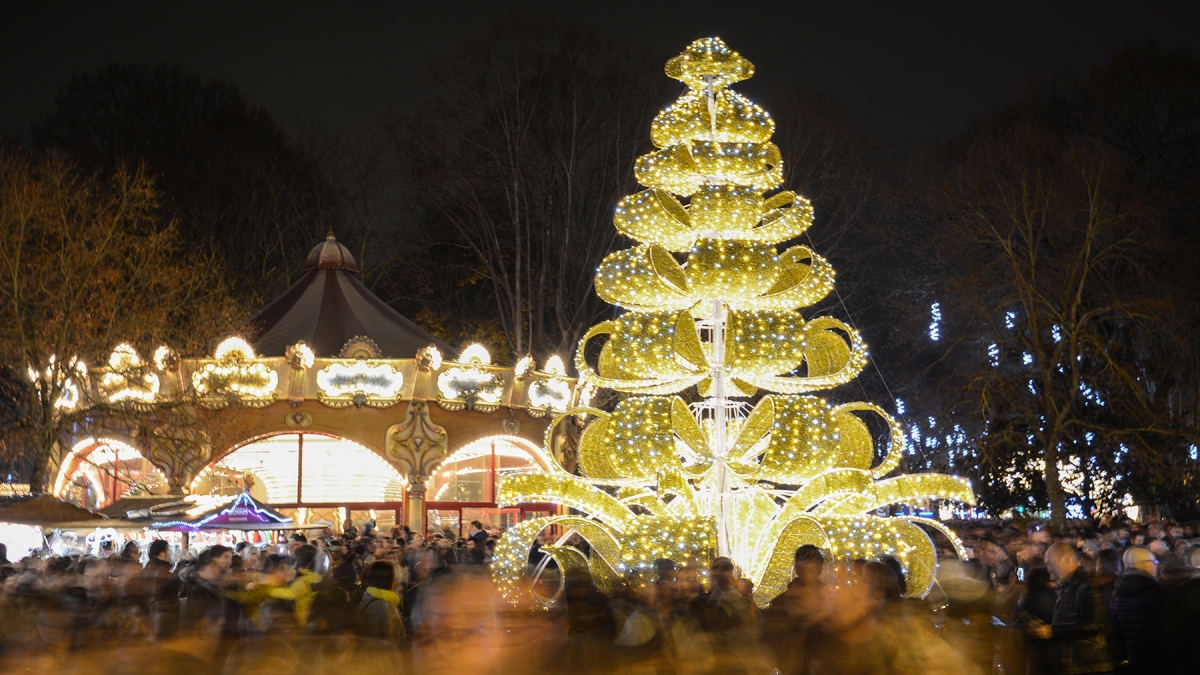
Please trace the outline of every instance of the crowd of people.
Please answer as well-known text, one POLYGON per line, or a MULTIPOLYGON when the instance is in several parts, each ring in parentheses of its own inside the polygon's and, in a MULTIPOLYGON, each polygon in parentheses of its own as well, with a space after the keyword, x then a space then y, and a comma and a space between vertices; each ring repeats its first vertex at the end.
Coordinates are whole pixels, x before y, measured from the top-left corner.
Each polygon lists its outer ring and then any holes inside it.
POLYGON ((499 533, 475 521, 462 538, 450 531, 420 535, 397 529, 385 535, 353 528, 308 540, 296 534, 287 545, 213 545, 193 558, 159 539, 142 548, 132 542, 110 556, 35 556, 11 562, 0 548, 0 662, 13 672, 255 673, 340 674, 363 669, 416 675, 569 672, 585 675, 629 671, 639 675, 743 674, 816 675, 886 673, 1002 673, 1038 675, 1199 672, 1191 649, 1200 639, 1200 554, 1194 526, 1164 522, 1077 525, 1057 535, 1033 523, 964 523, 956 526, 969 557, 959 562, 950 540, 941 537, 938 581, 922 599, 908 593, 901 565, 892 559, 834 564, 821 549, 807 544, 796 550, 791 582, 781 595, 764 603, 730 558, 717 557, 706 564, 660 560, 611 587, 598 585, 584 568, 560 573, 537 545, 529 557, 530 581, 515 602, 500 598, 488 572, 499 533))

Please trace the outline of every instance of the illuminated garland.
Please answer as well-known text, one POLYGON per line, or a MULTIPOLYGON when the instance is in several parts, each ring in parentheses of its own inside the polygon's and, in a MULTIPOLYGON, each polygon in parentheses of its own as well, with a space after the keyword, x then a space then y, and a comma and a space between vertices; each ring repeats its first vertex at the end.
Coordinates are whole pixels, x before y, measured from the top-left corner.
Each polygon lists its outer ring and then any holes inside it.
POLYGON ((860 402, 835 406, 809 394, 850 382, 867 365, 866 347, 856 330, 828 316, 805 320, 798 310, 823 300, 834 287, 833 267, 807 247, 780 245, 804 232, 814 221, 810 202, 788 191, 766 197, 782 183, 781 153, 770 141, 775 125, 766 112, 726 86, 752 76, 754 66, 717 38, 698 40, 666 65, 666 74, 687 84, 690 90, 655 118, 650 131, 656 150, 636 160, 635 176, 648 189, 620 200, 613 219, 618 230, 640 244, 608 255, 597 269, 596 288, 600 297, 627 310, 622 317, 596 325, 582 339, 575 358, 583 389, 608 388, 628 394, 611 413, 584 407, 566 413, 595 416, 579 440, 581 478, 555 470, 548 475, 504 477, 498 498, 502 506, 549 501, 588 514, 535 519, 508 531, 497 547, 494 574, 509 598, 521 592, 529 547, 542 529, 554 524, 590 543, 590 556, 561 541, 541 548, 564 569, 587 568, 602 589, 633 570, 649 570, 657 557, 704 565, 716 555, 730 556, 756 585, 756 600, 766 602, 786 588, 796 547, 809 543, 822 549, 838 571, 854 560, 894 556, 904 568, 910 595, 924 595, 933 583, 937 554, 925 527, 956 538, 933 520, 878 517, 877 508, 934 499, 975 500, 969 482, 958 477, 930 474, 885 478, 898 466, 904 439, 898 425, 877 406, 860 402), (877 416, 891 429, 889 447, 879 454, 862 414, 877 416), (694 385, 703 400, 689 405, 676 394, 694 385), (595 363, 584 357, 590 342, 604 339, 595 363), (742 399, 769 390, 753 407, 742 399))

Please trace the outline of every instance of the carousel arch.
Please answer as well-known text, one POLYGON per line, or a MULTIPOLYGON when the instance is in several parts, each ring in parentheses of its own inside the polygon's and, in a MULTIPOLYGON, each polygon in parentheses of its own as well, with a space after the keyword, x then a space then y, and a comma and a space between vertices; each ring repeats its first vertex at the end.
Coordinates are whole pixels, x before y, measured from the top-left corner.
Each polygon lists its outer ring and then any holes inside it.
POLYGON ((503 476, 550 472, 555 460, 541 448, 527 439, 512 435, 495 435, 474 440, 453 451, 435 468, 429 477, 427 510, 427 529, 434 531, 449 531, 462 536, 472 520, 477 520, 498 528, 506 528, 527 518, 551 515, 558 509, 552 504, 525 504, 502 509, 497 502, 497 489, 503 476))
POLYGON ((376 452, 357 442, 335 434, 307 431, 288 431, 259 436, 235 446, 207 465, 197 476, 191 486, 191 493, 227 496, 246 490, 255 498, 278 507, 338 508, 344 505, 362 503, 374 505, 397 504, 403 501, 405 479, 393 466, 376 452))
POLYGON ((136 447, 120 439, 87 437, 77 442, 63 459, 56 476, 53 491, 55 496, 89 509, 102 509, 125 497, 166 495, 168 491, 168 482, 162 471, 146 458, 136 447))

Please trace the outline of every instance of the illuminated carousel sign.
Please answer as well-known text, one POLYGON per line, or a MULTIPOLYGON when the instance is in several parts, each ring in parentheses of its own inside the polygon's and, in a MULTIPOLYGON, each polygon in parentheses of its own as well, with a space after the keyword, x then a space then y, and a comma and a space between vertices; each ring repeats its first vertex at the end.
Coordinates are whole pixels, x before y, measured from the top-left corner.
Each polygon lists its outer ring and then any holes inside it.
POLYGON ((318 397, 325 405, 336 408, 355 406, 389 407, 400 400, 404 379, 402 373, 386 363, 373 363, 363 360, 359 360, 352 363, 333 363, 317 372, 318 397))

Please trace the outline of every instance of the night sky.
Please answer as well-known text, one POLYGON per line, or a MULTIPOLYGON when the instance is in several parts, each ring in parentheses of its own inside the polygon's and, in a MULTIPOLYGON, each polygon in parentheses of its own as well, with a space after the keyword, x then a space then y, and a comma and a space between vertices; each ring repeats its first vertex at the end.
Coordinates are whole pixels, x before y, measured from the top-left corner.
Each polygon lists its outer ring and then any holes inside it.
POLYGON ((544 16, 594 27, 602 35, 668 55, 681 51, 692 39, 716 34, 756 64, 758 75, 739 89, 769 106, 769 92, 788 85, 831 96, 845 107, 859 130, 903 151, 951 138, 980 113, 1017 99, 1023 80, 1061 70, 1079 71, 1106 61, 1114 48, 1133 38, 1152 37, 1165 46, 1200 53, 1200 2, 895 2, 755 3, 738 0, 717 3, 583 2, 557 2, 299 3, 92 2, 75 6, 51 2, 0 2, 0 134, 19 141, 28 140, 29 122, 50 112, 53 93, 64 86, 73 72, 92 71, 109 62, 168 62, 236 83, 253 102, 265 107, 287 126, 320 119, 342 129, 371 123, 385 107, 408 112, 429 92, 428 63, 451 54, 463 36, 515 11, 526 17, 544 16))

